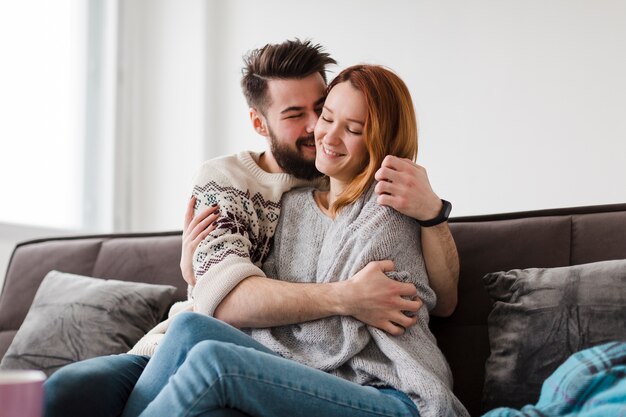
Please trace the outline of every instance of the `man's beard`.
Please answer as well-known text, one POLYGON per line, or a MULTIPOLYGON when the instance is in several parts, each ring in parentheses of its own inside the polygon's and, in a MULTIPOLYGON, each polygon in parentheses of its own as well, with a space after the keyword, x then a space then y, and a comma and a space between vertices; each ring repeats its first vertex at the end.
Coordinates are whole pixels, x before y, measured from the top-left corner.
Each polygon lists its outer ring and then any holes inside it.
POLYGON ((323 175, 319 172, 315 166, 315 160, 310 161, 303 158, 298 151, 306 143, 314 142, 314 138, 313 134, 301 137, 296 140, 296 152, 285 145, 280 144, 271 130, 269 133, 271 141, 271 151, 277 163, 285 172, 294 176, 299 179, 310 180, 317 178, 323 175))

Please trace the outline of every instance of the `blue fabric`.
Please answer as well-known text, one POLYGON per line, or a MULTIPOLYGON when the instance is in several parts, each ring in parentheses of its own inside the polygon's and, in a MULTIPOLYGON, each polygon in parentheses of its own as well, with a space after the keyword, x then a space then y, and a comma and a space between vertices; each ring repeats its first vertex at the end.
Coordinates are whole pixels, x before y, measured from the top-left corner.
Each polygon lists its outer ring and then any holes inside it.
POLYGON ((555 371, 543 384, 539 400, 536 405, 528 405, 519 410, 507 408, 498 408, 487 413, 482 417, 541 417, 546 416, 557 417, 622 417, 626 416, 626 342, 612 342, 580 351, 574 354, 555 371))
POLYGON ((380 389, 356 384, 276 355, 244 333, 224 323, 207 316, 191 313, 182 313, 173 320, 163 341, 138 381, 122 417, 175 416, 198 416, 205 417, 250 415, 277 416, 419 416, 416 407, 404 393, 388 388, 380 389))
POLYGON ((116 417, 120 415, 138 379, 148 362, 149 357, 124 354, 93 358, 67 365, 54 373, 44 384, 45 417, 116 417))

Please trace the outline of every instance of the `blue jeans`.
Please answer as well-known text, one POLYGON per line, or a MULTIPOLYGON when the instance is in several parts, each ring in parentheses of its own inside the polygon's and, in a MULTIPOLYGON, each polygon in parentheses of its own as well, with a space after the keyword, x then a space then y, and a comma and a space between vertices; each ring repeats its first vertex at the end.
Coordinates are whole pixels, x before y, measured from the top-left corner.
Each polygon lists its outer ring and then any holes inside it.
POLYGON ((123 354, 99 357, 70 364, 58 370, 47 379, 44 385, 45 417, 116 417, 121 414, 130 395, 136 383, 148 362, 148 357, 123 354))
POLYGON ((244 333, 216 319, 193 313, 181 313, 172 323, 157 352, 149 362, 135 386, 124 410, 122 417, 177 416, 200 416, 204 417, 253 415, 258 416, 419 416, 416 407, 405 394, 390 388, 382 389, 359 385, 279 356, 244 333))

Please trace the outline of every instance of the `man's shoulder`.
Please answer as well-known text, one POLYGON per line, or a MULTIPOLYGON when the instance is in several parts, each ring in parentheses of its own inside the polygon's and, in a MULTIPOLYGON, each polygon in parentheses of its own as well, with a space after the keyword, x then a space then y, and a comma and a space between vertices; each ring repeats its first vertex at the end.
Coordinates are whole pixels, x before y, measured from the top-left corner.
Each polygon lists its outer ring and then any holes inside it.
POLYGON ((196 173, 194 182, 197 186, 209 182, 214 182, 230 184, 237 184, 241 186, 248 185, 251 179, 255 177, 254 173, 251 170, 258 167, 255 157, 256 154, 250 151, 244 151, 237 154, 222 156, 207 160, 201 164, 196 173))
POLYGON ((200 171, 211 171, 218 170, 222 172, 227 172, 233 170, 241 170, 251 164, 258 167, 258 154, 251 151, 243 151, 238 153, 220 156, 204 161, 199 168, 200 171))

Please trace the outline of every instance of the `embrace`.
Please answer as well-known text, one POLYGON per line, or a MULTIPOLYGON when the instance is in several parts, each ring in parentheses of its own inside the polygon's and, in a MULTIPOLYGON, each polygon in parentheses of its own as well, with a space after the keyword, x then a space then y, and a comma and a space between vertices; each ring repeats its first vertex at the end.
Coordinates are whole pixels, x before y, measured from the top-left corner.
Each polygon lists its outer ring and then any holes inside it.
POLYGON ((455 309, 459 258, 446 222, 452 205, 432 192, 425 169, 415 163, 418 147, 417 123, 411 96, 404 82, 389 69, 375 65, 357 65, 346 68, 326 85, 326 66, 336 63, 319 45, 296 40, 255 49, 246 55, 242 83, 254 130, 267 140, 268 149, 263 153, 245 152, 208 161, 199 170, 185 219, 181 268, 189 287, 188 301, 172 307, 169 319, 155 327, 127 354, 94 358, 60 368, 46 383, 46 416, 204 416, 464 416, 468 413, 452 392, 451 372, 428 327, 429 313, 448 316, 455 309))

